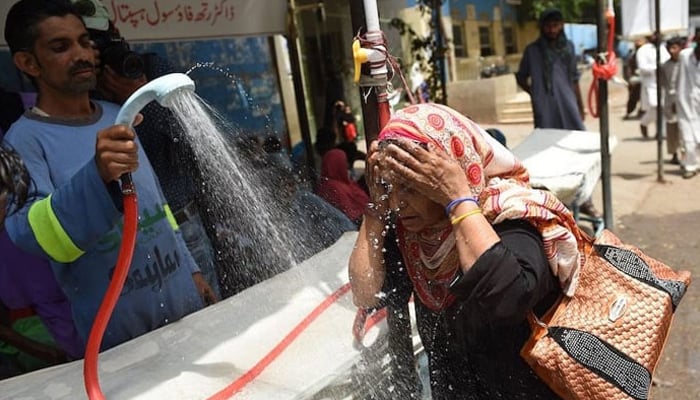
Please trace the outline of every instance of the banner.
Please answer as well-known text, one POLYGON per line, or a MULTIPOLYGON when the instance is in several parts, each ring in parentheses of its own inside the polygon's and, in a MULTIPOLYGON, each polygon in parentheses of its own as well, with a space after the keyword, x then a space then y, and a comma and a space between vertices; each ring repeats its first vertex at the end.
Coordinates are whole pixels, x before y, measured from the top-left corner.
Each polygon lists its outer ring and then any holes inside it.
MULTIPOLYGON (((101 0, 109 11, 111 18, 122 34, 129 41, 162 41, 218 38, 236 36, 264 36, 284 33, 286 29, 287 7, 287 0, 134 0, 101 0)), ((9 10, 16 1, 10 0, 1 0, 0 5, 0 32, 4 32, 5 19, 9 10)), ((0 40, 0 45, 5 46, 4 35, 0 40)))
POLYGON ((656 31, 655 10, 656 1, 660 2, 660 32, 663 34, 672 34, 687 35, 689 27, 689 0, 622 0, 621 4, 622 18, 622 35, 627 38, 632 38, 642 36, 647 36, 656 31))

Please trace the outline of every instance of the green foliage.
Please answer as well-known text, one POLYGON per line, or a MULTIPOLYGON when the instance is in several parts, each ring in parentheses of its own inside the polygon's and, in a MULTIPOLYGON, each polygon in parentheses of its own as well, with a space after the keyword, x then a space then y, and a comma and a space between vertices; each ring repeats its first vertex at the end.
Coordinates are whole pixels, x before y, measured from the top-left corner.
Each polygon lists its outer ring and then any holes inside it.
MULTIPOLYGON (((597 19, 598 1, 603 1, 607 3, 607 0, 522 0, 521 4, 517 7, 517 13, 519 22, 536 21, 541 12, 547 8, 554 7, 560 9, 564 17, 565 21, 579 23, 596 23, 597 19)), ((620 0, 614 0, 614 8, 619 11, 620 0)))
MULTIPOLYGON (((442 30, 440 35, 436 34, 440 28, 436 23, 433 11, 442 5, 445 0, 419 0, 417 5, 420 11, 422 17, 426 18, 429 22, 429 30, 430 34, 424 37, 415 32, 411 27, 402 20, 398 18, 393 18, 390 23, 392 27, 398 30, 400 35, 408 38, 410 45, 410 49, 411 59, 418 64, 423 75, 430 88, 430 97, 433 102, 445 104, 446 100, 446 93, 443 84, 443 80, 440 73, 440 65, 444 62, 448 49, 448 41, 442 30), (440 36, 443 40, 438 40, 440 36)), ((404 73, 408 69, 410 69, 410 65, 404 65, 404 73)))

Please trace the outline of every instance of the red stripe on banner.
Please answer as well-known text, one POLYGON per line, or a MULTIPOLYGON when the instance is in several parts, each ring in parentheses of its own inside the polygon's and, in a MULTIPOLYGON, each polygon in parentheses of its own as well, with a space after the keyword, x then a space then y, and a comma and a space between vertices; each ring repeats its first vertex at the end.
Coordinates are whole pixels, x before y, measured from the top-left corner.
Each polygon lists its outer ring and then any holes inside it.
POLYGON ((229 399, 257 377, 307 328, 315 319, 341 297, 350 291, 350 285, 348 282, 327 298, 308 315, 263 358, 248 371, 228 386, 212 396, 207 400, 224 400, 229 399))

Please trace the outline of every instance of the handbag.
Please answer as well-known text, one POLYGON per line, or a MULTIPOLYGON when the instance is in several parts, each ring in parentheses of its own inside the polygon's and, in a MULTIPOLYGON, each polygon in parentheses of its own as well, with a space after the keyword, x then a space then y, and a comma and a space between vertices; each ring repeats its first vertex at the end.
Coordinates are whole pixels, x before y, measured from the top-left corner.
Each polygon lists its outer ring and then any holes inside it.
POLYGON ((529 318, 532 334, 521 350, 521 355, 540 378, 556 393, 564 399, 610 400, 627 399, 643 400, 648 398, 652 382, 652 375, 659 360, 671 326, 674 312, 691 281, 689 271, 675 271, 663 263, 648 256, 636 247, 625 244, 610 231, 604 230, 598 239, 588 241, 584 247, 585 258, 580 273, 578 286, 573 297, 562 296, 541 319, 530 313, 529 318))

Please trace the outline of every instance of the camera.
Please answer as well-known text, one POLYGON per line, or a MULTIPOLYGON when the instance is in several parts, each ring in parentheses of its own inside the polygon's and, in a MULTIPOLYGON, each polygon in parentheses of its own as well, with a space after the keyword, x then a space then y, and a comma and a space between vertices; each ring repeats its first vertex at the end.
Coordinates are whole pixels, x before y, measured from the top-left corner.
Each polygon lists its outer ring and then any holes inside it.
POLYGON ((132 51, 125 39, 115 32, 111 30, 103 31, 89 29, 90 37, 95 44, 100 53, 100 66, 106 65, 113 69, 117 74, 128 78, 135 79, 139 77, 143 74, 145 69, 143 60, 140 55, 132 51))

